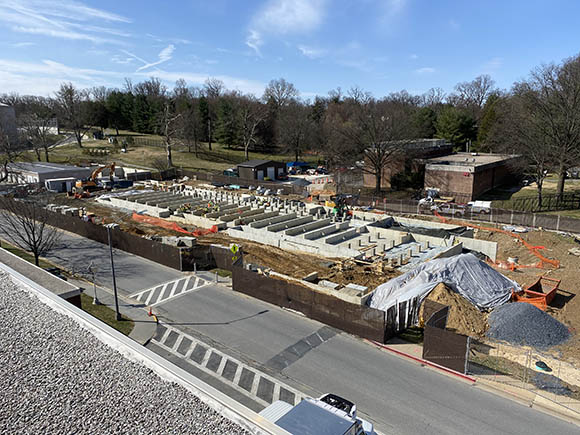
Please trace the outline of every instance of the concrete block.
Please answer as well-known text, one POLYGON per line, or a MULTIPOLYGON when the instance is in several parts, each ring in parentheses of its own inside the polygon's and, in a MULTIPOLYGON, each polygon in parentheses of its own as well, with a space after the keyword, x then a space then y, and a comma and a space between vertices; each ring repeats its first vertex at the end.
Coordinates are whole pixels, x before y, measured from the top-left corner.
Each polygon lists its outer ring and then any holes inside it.
POLYGON ((318 285, 329 288, 333 290, 336 290, 339 286, 340 288, 340 284, 336 283, 326 280, 322 280, 318 282, 318 285))
POLYGON ((344 287, 358 291, 362 293, 366 291, 368 288, 369 287, 359 285, 352 283, 349 284, 344 287))

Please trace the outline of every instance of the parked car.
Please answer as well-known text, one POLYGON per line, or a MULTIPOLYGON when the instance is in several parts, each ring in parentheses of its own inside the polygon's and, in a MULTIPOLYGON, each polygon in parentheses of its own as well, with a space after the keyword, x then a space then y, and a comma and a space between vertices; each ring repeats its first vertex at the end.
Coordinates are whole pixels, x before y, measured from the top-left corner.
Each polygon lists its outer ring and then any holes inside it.
POLYGON ((467 204, 470 209, 472 213, 486 214, 490 214, 491 212, 491 201, 472 201, 467 204))
POLYGON ((455 217, 459 216, 463 217, 465 215, 466 209, 464 205, 452 203, 442 203, 438 204, 434 204, 431 208, 431 210, 435 210, 441 214, 450 215, 455 217))

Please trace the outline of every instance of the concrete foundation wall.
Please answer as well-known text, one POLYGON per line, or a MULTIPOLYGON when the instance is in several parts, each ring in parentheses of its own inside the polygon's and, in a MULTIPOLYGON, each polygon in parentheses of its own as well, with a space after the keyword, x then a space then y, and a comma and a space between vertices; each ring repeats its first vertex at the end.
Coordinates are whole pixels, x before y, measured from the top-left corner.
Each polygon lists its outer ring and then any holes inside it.
POLYGON ((267 227, 267 230, 271 232, 277 232, 288 229, 296 227, 313 221, 313 216, 304 216, 306 217, 301 217, 286 221, 272 225, 267 227))
POLYGON ((491 260, 496 261, 497 255, 497 243, 495 242, 487 241, 476 239, 464 237, 456 237, 456 240, 460 241, 466 249, 468 249, 482 253, 488 256, 491 260))
POLYGON ((345 229, 349 227, 349 222, 339 223, 332 224, 326 227, 304 234, 303 237, 304 239, 311 240, 319 239, 345 229))
POLYGON ((292 220, 292 219, 296 218, 296 213, 289 213, 291 214, 286 214, 258 221, 256 221, 250 224, 250 226, 257 229, 267 227, 276 223, 292 220))
POLYGON ((289 229, 284 234, 291 236, 295 236, 308 233, 308 232, 325 227, 331 224, 331 219, 329 218, 315 221, 295 228, 289 229))
POLYGON ((448 258, 462 253, 463 247, 462 243, 457 243, 455 244, 444 251, 434 256, 433 259, 440 258, 448 258))

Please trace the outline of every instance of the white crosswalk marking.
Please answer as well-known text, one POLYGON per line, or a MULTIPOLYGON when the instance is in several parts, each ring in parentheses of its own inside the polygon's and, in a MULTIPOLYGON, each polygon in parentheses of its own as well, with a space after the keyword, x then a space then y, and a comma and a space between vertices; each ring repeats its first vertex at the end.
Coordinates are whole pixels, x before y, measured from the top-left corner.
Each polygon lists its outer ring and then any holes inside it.
POLYGON ((130 296, 143 303, 147 306, 155 306, 187 293, 197 290, 209 284, 209 282, 197 276, 190 275, 173 281, 160 284, 148 289, 140 291, 130 296))
POLYGON ((206 373, 216 378, 250 398, 264 406, 268 406, 271 402, 264 399, 258 396, 258 389, 261 379, 271 382, 273 386, 272 402, 280 399, 281 388, 294 395, 294 404, 298 403, 306 396, 299 391, 283 383, 277 379, 258 370, 218 350, 211 347, 205 343, 169 325, 159 322, 166 329, 161 337, 152 339, 153 343, 206 373), (239 385, 242 378, 242 372, 245 369, 255 374, 249 391, 239 385), (200 363, 191 358, 195 349, 198 344, 205 349, 207 349, 200 363), (228 361, 236 365, 235 373, 231 381, 223 375, 228 361), (216 370, 211 370, 207 366, 213 353, 222 358, 216 370), (179 346, 186 338, 192 342, 184 355, 178 352, 179 346), (178 337, 172 347, 164 344, 167 339, 172 332, 177 333, 178 337))

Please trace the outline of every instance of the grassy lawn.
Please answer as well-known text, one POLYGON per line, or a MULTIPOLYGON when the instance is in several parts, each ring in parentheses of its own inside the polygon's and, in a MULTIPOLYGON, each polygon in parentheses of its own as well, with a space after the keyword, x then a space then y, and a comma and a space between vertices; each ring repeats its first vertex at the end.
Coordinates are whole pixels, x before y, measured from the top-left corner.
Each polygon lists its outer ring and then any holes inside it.
MULTIPOLYGON (((34 264, 34 256, 31 254, 9 243, 4 240, 1 240, 1 247, 15 255, 33 264, 34 264)), ((39 263, 39 267, 45 269, 54 267, 52 264, 40 258, 39 263)))
MULTIPOLYGON (((116 318, 115 311, 106 306, 98 305, 93 305, 93 298, 81 292, 81 305, 83 310, 95 317, 111 326, 126 335, 129 335, 134 326, 134 322, 124 316, 122 321, 117 321, 116 318)), ((2 240, 0 245, 6 250, 31 263, 34 263, 34 257, 30 254, 2 240)), ((55 267, 50 263, 41 259, 39 262, 41 268, 45 269, 55 267)))
POLYGON ((408 342, 416 344, 422 344, 424 340, 424 332, 423 328, 417 327, 410 327, 398 334, 397 336, 402 339, 408 342))
MULTIPOLYGON (((533 210, 537 211, 537 188, 535 183, 527 186, 508 188, 497 188, 484 194, 481 199, 484 200, 492 200, 492 207, 499 208, 512 209, 528 211, 533 210)), ((555 198, 550 199, 550 195, 555 195, 557 190, 557 177, 552 175, 545 179, 542 191, 544 197, 543 206, 549 209, 550 201, 555 198)), ((565 193, 569 193, 580 194, 580 180, 568 179, 565 184, 565 193)), ((558 214, 574 217, 580 217, 580 210, 567 210, 565 211, 550 211, 545 213, 558 214)))
POLYGON ((134 327, 134 322, 123 315, 121 321, 116 321, 116 314, 114 310, 104 305, 93 305, 93 298, 83 293, 81 295, 81 308, 86 312, 97 318, 125 335, 129 335, 134 327))
MULTIPOLYGON (((119 135, 130 135, 134 137, 135 145, 129 145, 127 153, 121 153, 119 145, 110 144, 105 140, 89 140, 83 141, 83 149, 79 150, 78 146, 74 143, 62 146, 52 150, 50 154, 50 160, 57 163, 78 164, 85 164, 89 162, 95 162, 106 163, 114 161, 118 164, 124 163, 149 168, 154 168, 153 161, 157 159, 165 160, 166 156, 164 146, 154 146, 155 143, 162 144, 162 139, 157 135, 143 135, 121 131, 119 135), (108 154, 89 153, 89 149, 99 149, 103 151, 108 150, 108 154)), ((173 145, 173 160, 174 166, 188 169, 206 171, 222 171, 246 160, 242 148, 230 148, 218 143, 213 143, 211 152, 206 143, 200 145, 199 158, 193 152, 189 153, 186 146, 173 145)), ((295 156, 284 154, 269 154, 258 152, 250 152, 249 158, 280 161, 293 161, 295 156)), ((313 163, 317 162, 317 156, 304 156, 304 160, 313 163)), ((35 156, 32 152, 30 156, 34 161, 35 156)))

